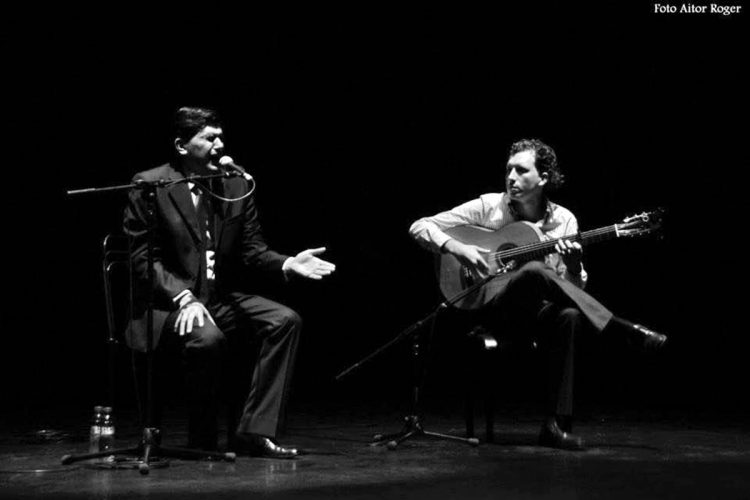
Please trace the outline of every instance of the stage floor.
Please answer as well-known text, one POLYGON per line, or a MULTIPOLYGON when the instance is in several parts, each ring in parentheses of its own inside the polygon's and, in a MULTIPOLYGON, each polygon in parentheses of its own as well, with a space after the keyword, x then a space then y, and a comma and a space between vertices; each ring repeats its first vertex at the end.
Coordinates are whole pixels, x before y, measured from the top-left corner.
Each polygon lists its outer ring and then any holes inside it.
MULTIPOLYGON (((494 444, 484 443, 482 420, 476 419, 481 444, 477 446, 422 437, 406 441, 395 451, 368 445, 374 433, 399 431, 402 417, 398 410, 369 409, 365 404, 353 410, 339 404, 298 409, 290 413, 287 433, 281 443, 298 445, 306 454, 292 461, 239 457, 235 463, 171 460, 169 466, 142 477, 136 470, 96 470, 81 464, 59 465, 63 454, 86 452, 86 423, 83 415, 61 410, 52 415, 34 414, 6 416, 0 437, 0 496, 4 498, 43 497, 66 498, 251 498, 408 498, 413 499, 474 498, 629 498, 750 498, 750 428, 743 416, 689 415, 679 412, 609 414, 590 411, 574 428, 586 439, 590 449, 583 452, 565 452, 535 446, 540 419, 532 412, 518 410, 498 414, 494 444), (54 420, 58 426, 46 428, 34 427, 54 420)), ((427 430, 464 435, 462 414, 433 411, 424 420, 427 430)), ((176 409, 165 417, 165 427, 173 430, 163 444, 177 446, 184 445, 185 421, 176 409)), ((140 428, 130 415, 118 415, 118 445, 136 444, 140 428)))

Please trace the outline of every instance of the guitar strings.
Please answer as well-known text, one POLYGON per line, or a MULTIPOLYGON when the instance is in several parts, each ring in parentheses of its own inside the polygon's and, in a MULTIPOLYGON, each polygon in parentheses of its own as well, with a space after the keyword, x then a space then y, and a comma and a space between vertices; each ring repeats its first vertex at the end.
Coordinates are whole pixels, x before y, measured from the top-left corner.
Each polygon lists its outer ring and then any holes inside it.
POLYGON ((488 257, 500 257, 501 260, 518 256, 527 253, 531 254, 550 249, 554 247, 558 241, 565 239, 574 239, 575 241, 595 238, 601 236, 617 232, 617 226, 613 225, 577 234, 573 237, 563 237, 552 240, 548 240, 506 250, 488 253, 488 257))
POLYGON ((554 247, 557 242, 564 239, 572 239, 577 240, 591 239, 597 236, 602 236, 616 232, 615 226, 608 226, 608 227, 597 229, 582 233, 580 233, 572 237, 564 237, 538 242, 523 246, 497 252, 490 253, 491 256, 516 256, 525 253, 532 253, 547 249, 554 247))

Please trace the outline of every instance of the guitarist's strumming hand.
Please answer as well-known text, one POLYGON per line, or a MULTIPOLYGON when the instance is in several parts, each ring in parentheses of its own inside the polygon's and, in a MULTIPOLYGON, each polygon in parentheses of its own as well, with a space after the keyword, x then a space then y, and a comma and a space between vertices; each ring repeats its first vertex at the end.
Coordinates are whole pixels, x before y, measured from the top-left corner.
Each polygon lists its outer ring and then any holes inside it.
POLYGON ((491 252, 491 250, 474 245, 465 244, 455 239, 449 239, 443 246, 441 251, 450 253, 456 257, 462 264, 466 266, 474 273, 481 277, 485 277, 489 274, 490 270, 489 266, 484 255, 491 252))
POLYGON ((583 249, 579 242, 570 242, 572 241, 565 239, 558 240, 555 245, 556 252, 560 254, 569 272, 573 274, 580 274, 583 249))

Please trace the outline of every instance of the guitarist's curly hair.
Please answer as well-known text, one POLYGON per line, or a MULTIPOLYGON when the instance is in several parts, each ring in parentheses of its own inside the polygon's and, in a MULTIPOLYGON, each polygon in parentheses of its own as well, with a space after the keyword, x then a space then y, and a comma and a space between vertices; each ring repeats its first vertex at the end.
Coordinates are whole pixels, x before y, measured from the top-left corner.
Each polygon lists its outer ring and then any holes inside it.
POLYGON ((547 190, 553 190, 559 188, 564 182, 564 176, 560 170, 555 152, 550 146, 538 139, 522 139, 512 144, 509 155, 511 156, 524 151, 533 151, 535 154, 535 165, 540 174, 547 172, 549 180, 547 186, 547 190))

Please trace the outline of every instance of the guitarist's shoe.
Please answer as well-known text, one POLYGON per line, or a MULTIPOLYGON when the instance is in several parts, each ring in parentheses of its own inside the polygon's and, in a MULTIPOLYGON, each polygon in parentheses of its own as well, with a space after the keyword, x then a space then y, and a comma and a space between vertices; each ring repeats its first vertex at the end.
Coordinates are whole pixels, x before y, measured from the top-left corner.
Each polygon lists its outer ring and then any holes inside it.
POLYGON ((579 437, 567 432, 562 431, 556 422, 545 422, 542 427, 539 438, 539 444, 542 446, 573 451, 581 451, 585 450, 585 446, 583 440, 579 437))
POLYGON ((655 351, 661 348, 667 342, 667 336, 654 331, 643 326, 623 319, 615 316, 613 316, 606 328, 608 331, 611 327, 619 332, 623 332, 629 344, 644 351, 655 351))
POLYGON ((638 324, 633 324, 632 327, 635 333, 632 333, 633 341, 639 345, 643 350, 652 351, 660 349, 667 341, 667 336, 654 331, 638 324))

